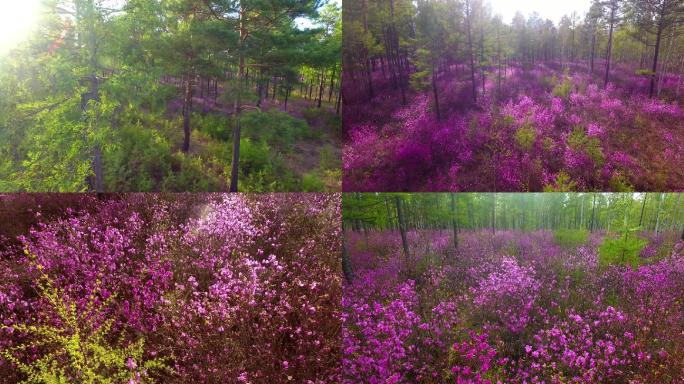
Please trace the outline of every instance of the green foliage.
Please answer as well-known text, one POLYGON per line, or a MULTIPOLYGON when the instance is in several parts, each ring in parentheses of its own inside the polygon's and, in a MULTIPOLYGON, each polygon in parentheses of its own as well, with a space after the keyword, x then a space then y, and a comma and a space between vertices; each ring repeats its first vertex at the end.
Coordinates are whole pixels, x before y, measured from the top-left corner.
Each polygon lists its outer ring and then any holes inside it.
POLYGON ((424 48, 419 48, 416 50, 417 64, 418 70, 411 74, 410 79, 411 87, 416 90, 425 91, 431 87, 432 75, 432 62, 431 51, 424 48))
POLYGON ((285 112, 275 110, 271 110, 266 112, 256 111, 249 111, 243 114, 241 118, 241 126, 245 136, 254 141, 259 141, 283 148, 290 149, 296 140, 298 140, 309 137, 311 133, 308 124, 303 120, 294 117, 285 112))
POLYGON ((545 151, 550 152, 554 149, 555 145, 553 138, 549 137, 545 137, 542 143, 542 145, 545 151))
POLYGON ((173 173, 166 176, 162 182, 162 189, 166 191, 175 191, 179 192, 190 191, 196 192, 201 191, 216 191, 225 190, 225 182, 222 176, 210 168, 202 158, 197 156, 187 155, 181 152, 176 152, 172 157, 171 165, 173 173))
POLYGON ((588 231, 580 229, 561 229, 554 232, 554 237, 557 243, 561 246, 569 249, 574 248, 587 242, 588 235, 588 231))
POLYGON ((609 183, 611 191, 618 192, 632 192, 634 189, 628 179, 620 172, 616 172, 615 174, 611 176, 609 183))
POLYGON ((635 71, 635 75, 647 77, 651 77, 656 75, 655 74, 652 70, 648 69, 638 69, 635 71))
POLYGON ((324 169, 322 172, 322 178, 325 189, 323 190, 330 192, 336 192, 342 190, 342 168, 336 169, 324 169))
POLYGON ((304 192, 315 192, 324 190, 324 186, 323 182, 318 175, 314 172, 310 172, 303 175, 301 189, 304 192))
POLYGON ((576 190, 576 182, 572 180, 570 176, 564 171, 560 171, 556 176, 553 184, 545 185, 544 188, 544 192, 570 192, 576 190))
POLYGON ((114 74, 110 77, 101 86, 100 91, 123 106, 128 108, 137 107, 142 107, 154 114, 162 113, 166 110, 167 102, 173 98, 177 92, 177 88, 173 86, 162 84, 155 79, 161 74, 160 68, 150 68, 140 69, 128 67, 124 67, 124 70, 114 74))
POLYGON ((44 102, 27 104, 22 106, 22 113, 35 114, 31 120, 32 124, 26 134, 26 140, 23 145, 26 151, 26 156, 21 165, 21 171, 18 175, 21 188, 28 191, 59 192, 82 192, 87 190, 88 186, 86 180, 91 174, 90 154, 92 141, 86 134, 86 125, 81 119, 78 111, 79 100, 75 97, 62 101, 57 101, 58 105, 53 108, 54 103, 44 102))
POLYGON ((559 84, 555 85, 552 91, 552 94, 557 97, 560 97, 564 99, 567 99, 571 90, 572 86, 570 79, 566 78, 559 84))
POLYGON ((115 150, 110 153, 105 157, 106 179, 107 190, 128 191, 153 191, 158 190, 158 182, 171 173, 171 152, 170 145, 164 136, 154 129, 146 128, 139 122, 138 123, 121 127, 118 136, 120 140, 115 150))
POLYGON ((536 139, 536 132, 534 128, 529 124, 525 124, 516 131, 515 135, 515 139, 518 146, 524 151, 529 151, 535 143, 536 139))
POLYGON ((429 87, 431 83, 430 82, 431 71, 425 70, 417 71, 411 74, 410 79, 411 88, 421 91, 426 91, 429 87))
MULTIPOLYGON (((101 320, 105 309, 116 296, 112 295, 103 300, 100 294, 100 281, 90 296, 84 313, 79 313, 76 304, 72 302, 64 291, 54 286, 51 279, 43 271, 43 267, 35 262, 35 257, 30 255, 33 265, 40 273, 37 283, 37 291, 48 305, 47 312, 41 316, 37 316, 39 323, 21 323, 12 325, 13 331, 27 335, 26 343, 1 350, 0 355, 15 366, 27 378, 21 383, 32 384, 110 384, 126 383, 133 379, 138 383, 155 383, 153 375, 165 371, 169 373, 174 372, 166 363, 167 359, 159 358, 145 361, 144 352, 145 342, 142 338, 126 344, 122 336, 114 346, 111 340, 115 339, 111 328, 113 320, 101 320), (29 350, 40 350, 43 356, 25 363, 23 352, 29 350)), ((10 326, 3 325, 0 329, 5 330, 10 326)))
POLYGON ((607 236, 599 248, 599 262, 601 266, 616 265, 625 265, 635 268, 643 262, 640 256, 640 251, 647 245, 648 241, 635 235, 636 229, 623 230, 619 237, 615 238, 607 236))
MULTIPOLYGON (((197 144, 191 140, 192 157, 173 155, 183 139, 178 119, 183 89, 181 82, 188 78, 223 80, 221 98, 230 107, 238 98, 245 107, 256 100, 252 79, 236 76, 238 58, 243 59, 251 76, 278 77, 280 86, 294 86, 306 68, 314 80, 321 73, 341 73, 339 54, 342 40, 341 11, 334 3, 323 7, 318 2, 307 0, 291 4, 264 2, 253 3, 240 22, 247 33, 240 42, 234 5, 216 0, 203 4, 193 1, 129 1, 106 5, 97 2, 65 31, 64 24, 65 10, 55 1, 40 2, 40 31, 10 55, 0 55, 0 159, 0 191, 84 192, 92 185, 94 147, 103 149, 105 190, 144 191, 159 190, 165 187, 184 190, 193 188, 212 189, 225 183, 225 168, 230 159, 229 149, 221 149, 208 141, 197 144), (81 107, 81 97, 96 84, 98 101, 91 101, 85 113, 81 107), (303 31, 293 20, 308 16, 317 27, 303 31), (208 6, 223 16, 221 21, 207 12, 208 6), (192 170, 204 172, 190 177, 192 170)), ((244 135, 254 141, 268 143, 270 149, 289 151, 296 140, 312 137, 307 123, 284 112, 244 112, 244 135)), ((218 141, 230 140, 232 133, 231 119, 217 114, 192 117, 194 141, 197 130, 218 141)), ((272 165, 272 169, 248 170, 251 175, 260 172, 264 180, 279 180, 278 185, 293 188, 298 182, 291 171, 283 171, 284 167, 272 165)), ((324 123, 340 129, 339 119, 328 112, 324 123)), ((270 154, 265 163, 276 163, 274 155, 270 154)))
POLYGON ((543 76, 542 78, 542 82, 545 87, 554 87, 559 84, 559 80, 556 74, 555 74, 551 76, 543 76))
MULTIPOLYGON (((228 139, 231 132, 230 119, 218 114, 194 115, 199 130, 193 132, 194 147, 193 152, 186 154, 179 152, 174 153, 171 140, 181 140, 182 131, 178 128, 179 120, 169 120, 156 116, 127 111, 123 116, 118 136, 119 140, 112 151, 105 156, 107 190, 140 191, 214 191, 226 189, 230 171, 231 148, 228 142, 214 139, 228 139)), ((284 146, 295 142, 308 127, 304 121, 277 111, 275 113, 251 112, 246 113, 247 127, 243 124, 244 132, 251 132, 241 137, 240 166, 240 190, 254 192, 292 191, 300 189, 300 183, 304 183, 312 191, 328 190, 330 185, 339 185, 339 177, 333 172, 340 169, 340 160, 331 146, 324 147, 321 153, 321 166, 304 180, 299 181, 274 149, 271 143, 276 142, 284 146), (278 126, 284 133, 283 137, 278 136, 278 126)))
MULTIPOLYGON (((340 133, 342 129, 341 117, 323 108, 315 108, 313 107, 302 110, 302 115, 311 126, 315 125, 322 126, 325 131, 333 133, 340 133)), ((322 132, 320 130, 312 131, 312 134, 320 138, 322 132)))
POLYGON ((270 168, 270 155, 271 149, 267 143, 262 141, 258 141, 256 142, 248 138, 243 137, 240 141, 240 171, 246 176, 256 172, 270 168))
POLYGON ((567 141, 568 146, 576 152, 585 154, 591 158, 597 166, 602 166, 605 160, 600 141, 598 138, 588 136, 582 127, 577 127, 569 134, 567 141))
POLYGON ((306 192, 314 192, 327 191, 329 192, 341 190, 341 178, 342 180, 341 160, 332 146, 327 145, 321 150, 319 163, 319 167, 312 171, 304 174, 301 181, 301 185, 299 190, 306 192))
POLYGON ((274 154, 268 144, 262 141, 255 142, 247 138, 242 138, 240 146, 240 176, 243 178, 239 187, 241 192, 261 192, 290 191, 297 190, 298 185, 294 175, 283 163, 281 159, 274 154))
POLYGON ((509 115, 505 115, 503 119, 503 122, 505 126, 511 126, 515 123, 515 119, 513 116, 509 115))
POLYGON ((192 118, 193 124, 195 124, 201 132, 208 134, 211 138, 222 141, 228 141, 232 136, 233 123, 232 120, 222 115, 214 113, 204 115, 200 114, 193 114, 192 118))
POLYGON ((341 167, 341 160, 339 155, 337 155, 334 149, 331 145, 327 145, 322 148, 320 153, 319 168, 326 170, 339 170, 341 167))

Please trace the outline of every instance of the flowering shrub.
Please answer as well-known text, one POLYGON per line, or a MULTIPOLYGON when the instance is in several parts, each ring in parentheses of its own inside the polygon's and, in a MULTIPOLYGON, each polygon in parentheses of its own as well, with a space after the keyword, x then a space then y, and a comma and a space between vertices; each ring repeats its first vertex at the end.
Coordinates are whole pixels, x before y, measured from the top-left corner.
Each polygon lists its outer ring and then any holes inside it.
MULTIPOLYGON (((155 371, 170 370, 164 363, 163 359, 157 358, 143 362, 144 338, 124 347, 110 346, 107 339, 111 338, 112 319, 102 319, 102 309, 110 303, 114 297, 110 296, 102 302, 100 291, 92 292, 89 298, 86 313, 78 312, 75 305, 63 291, 54 287, 50 278, 42 272, 44 266, 35 264, 40 272, 38 288, 43 305, 39 314, 41 325, 30 325, 19 323, 0 327, 10 335, 17 333, 29 340, 25 343, 3 350, 0 355, 18 367, 30 383, 53 383, 70 382, 99 383, 114 380, 131 384, 153 382, 150 378, 155 371), (27 351, 40 351, 45 355, 29 363, 22 362, 21 358, 25 356, 27 351)), ((34 258, 27 249, 26 254, 34 258)))
POLYGON ((385 303, 377 302, 363 303, 343 301, 343 306, 350 309, 344 323, 354 324, 344 330, 344 354, 343 363, 346 378, 350 382, 364 382, 373 383, 400 382, 408 380, 407 373, 415 369, 415 346, 408 345, 420 323, 420 319, 414 310, 416 303, 416 295, 414 289, 414 282, 410 281, 398 287, 398 293, 395 298, 391 298, 385 303))
POLYGON ((533 345, 525 345, 525 352, 530 357, 529 370, 531 382, 562 382, 566 381, 583 383, 596 382, 610 382, 628 379, 633 372, 646 368, 645 363, 651 360, 651 356, 645 352, 632 332, 626 330, 628 319, 626 315, 609 305, 605 310, 595 313, 575 314, 570 312, 566 318, 556 323, 549 329, 543 330, 532 338, 533 345))
POLYGON ((455 378, 455 382, 459 384, 489 384, 492 382, 485 378, 493 363, 496 352, 488 343, 486 334, 478 335, 470 331, 468 340, 454 344, 449 354, 449 360, 451 367, 447 375, 450 379, 455 378))
POLYGON ((684 285, 683 242, 672 245, 677 234, 639 235, 660 254, 669 253, 667 257, 631 268, 617 263, 607 265, 599 262, 599 248, 610 235, 602 232, 554 234, 550 231, 521 232, 511 231, 461 231, 457 251, 445 239, 450 239, 450 231, 413 231, 408 233, 413 262, 424 266, 409 280, 405 277, 399 233, 388 231, 365 234, 349 233, 347 241, 355 274, 353 281, 343 287, 343 383, 520 383, 645 383, 670 382, 684 372, 681 354, 684 350, 684 303, 681 298, 684 285))
MULTIPOLYGON (((586 73, 586 68, 574 68, 564 74, 559 73, 560 66, 548 63, 526 70, 513 66, 502 80, 501 89, 486 89, 485 96, 474 105, 462 81, 449 74, 436 78, 440 99, 441 120, 432 109, 432 91, 408 92, 406 105, 389 89, 362 105, 350 100, 344 111, 347 133, 343 156, 344 188, 349 191, 495 191, 581 190, 619 191, 630 190, 675 190, 684 185, 684 174, 678 171, 684 162, 681 149, 684 145, 684 110, 679 104, 648 99, 632 92, 632 87, 610 85, 604 89, 598 87, 586 73), (562 183, 554 183, 560 174, 569 179, 562 183)), ((629 76, 628 72, 615 71, 616 84, 620 84, 619 77, 629 76)))
MULTIPOLYGON (((28 341, 26 331, 37 325, 35 315, 53 307, 44 299, 33 294, 38 276, 46 275, 69 308, 69 316, 86 321, 86 335, 102 329, 105 335, 88 344, 107 347, 119 368, 135 382, 237 382, 250 383, 288 380, 294 382, 326 383, 339 381, 339 341, 341 288, 338 268, 340 250, 339 227, 340 208, 339 195, 308 194, 220 195, 128 195, 91 202, 98 208, 86 211, 67 211, 64 216, 41 222, 19 239, 19 246, 4 249, 0 269, 8 272, 0 288, 0 322, 4 326, 0 346, 14 351, 28 341), (156 372, 145 368, 145 362, 162 359, 169 369, 156 372), (144 338, 144 350, 122 359, 123 350, 138 343, 144 338), (33 258, 18 254, 21 248, 29 250, 33 258), (135 374, 144 368, 148 376, 135 374)), ((38 348, 9 360, 0 358, 0 375, 15 381, 26 378, 18 367, 32 367, 42 361, 55 361, 48 366, 58 371, 71 372, 66 359, 49 359, 48 349, 38 348)), ((121 374, 105 369, 107 380, 119 380, 121 374)), ((63 322, 53 316, 50 326, 60 330, 63 322)))
POLYGON ((534 272, 530 267, 521 267, 514 258, 505 256, 497 270, 491 273, 481 281, 479 285, 471 290, 473 295, 473 304, 484 312, 485 320, 493 322, 494 326, 503 326, 508 332, 518 333, 525 329, 530 320, 531 312, 535 303, 540 285, 534 276, 534 272))

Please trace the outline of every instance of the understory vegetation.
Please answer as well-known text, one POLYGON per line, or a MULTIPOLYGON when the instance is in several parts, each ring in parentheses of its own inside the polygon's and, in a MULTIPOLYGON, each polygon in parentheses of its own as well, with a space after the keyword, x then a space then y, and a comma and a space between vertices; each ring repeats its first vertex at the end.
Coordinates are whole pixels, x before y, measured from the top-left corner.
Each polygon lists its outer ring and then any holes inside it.
POLYGON ((266 382, 326 383, 339 382, 341 310, 340 235, 340 195, 334 194, 130 194, 70 195, 14 194, 0 195, 0 211, 4 212, 0 232, 0 383, 122 384, 211 382, 216 383, 255 383, 266 382))
POLYGON ((353 0, 344 3, 346 33, 343 44, 345 108, 344 112, 345 144, 343 155, 345 191, 679 191, 684 183, 682 150, 684 143, 684 42, 682 33, 684 6, 680 0, 595 0, 582 16, 576 12, 554 23, 534 12, 526 18, 520 11, 508 23, 484 0, 362 2, 353 0))
POLYGON ((684 229, 679 195, 641 194, 477 194, 345 195, 343 205, 345 233, 343 307, 343 383, 458 383, 481 384, 516 383, 679 383, 684 374, 682 333, 684 329, 684 305, 681 294, 684 284, 684 229))

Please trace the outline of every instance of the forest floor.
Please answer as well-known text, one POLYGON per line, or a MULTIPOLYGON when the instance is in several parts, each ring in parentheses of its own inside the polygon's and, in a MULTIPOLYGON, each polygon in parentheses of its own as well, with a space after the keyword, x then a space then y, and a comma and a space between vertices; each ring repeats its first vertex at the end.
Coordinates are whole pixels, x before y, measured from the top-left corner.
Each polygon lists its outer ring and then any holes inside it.
POLYGON ((678 239, 680 232, 655 234, 647 232, 629 236, 629 242, 640 245, 627 251, 623 239, 605 232, 539 230, 530 232, 482 229, 461 231, 457 250, 450 230, 417 230, 408 232, 409 256, 404 256, 400 234, 396 231, 350 232, 347 240, 354 278, 344 286, 343 367, 346 382, 499 383, 575 382, 580 383, 617 382, 653 383, 669 381, 684 374, 684 366, 680 357, 683 351, 684 313, 680 294, 684 286, 684 242, 678 239))
POLYGON ((599 63, 592 78, 583 64, 546 63, 529 68, 509 67, 500 76, 495 69, 488 71, 484 81, 477 76, 477 103, 472 100, 472 83, 465 66, 454 66, 439 74, 437 84, 440 115, 438 119, 433 91, 418 92, 407 88, 406 105, 402 104, 400 89, 378 69, 373 75, 374 97, 370 102, 360 80, 345 87, 345 131, 344 168, 345 190, 465 191, 620 190, 679 190, 684 184, 683 158, 684 138, 684 92, 678 90, 679 75, 668 75, 664 80, 659 98, 652 100, 647 98, 648 80, 624 66, 618 66, 612 71, 609 86, 603 90, 599 63))

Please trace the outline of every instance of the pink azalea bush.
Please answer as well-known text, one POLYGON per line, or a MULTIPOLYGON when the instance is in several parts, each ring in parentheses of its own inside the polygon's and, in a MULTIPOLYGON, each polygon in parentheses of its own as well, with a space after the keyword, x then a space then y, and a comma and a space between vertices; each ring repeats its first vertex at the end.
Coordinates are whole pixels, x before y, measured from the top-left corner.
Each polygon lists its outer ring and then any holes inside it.
POLYGON ((461 231, 458 249, 454 250, 450 231, 409 231, 410 263, 422 266, 410 268, 405 265, 399 233, 392 231, 361 233, 352 232, 347 235, 355 278, 343 288, 343 383, 554 383, 637 383, 678 382, 674 378, 684 377, 684 365, 680 358, 684 348, 684 303, 680 297, 684 287, 684 243, 676 240, 679 234, 642 235, 657 254, 635 268, 615 265, 605 266, 598 262, 598 248, 606 234, 601 232, 592 233, 579 246, 560 245, 552 232, 482 231, 461 231))
MULTIPOLYGON (((97 209, 66 211, 61 217, 39 222, 14 245, 8 243, 2 251, 0 293, 1 347, 13 348, 35 342, 33 336, 12 331, 18 326, 35 324, 39 315, 44 323, 59 328, 60 323, 33 288, 37 274, 46 274, 77 314, 88 314, 93 305, 103 306, 96 315, 81 318, 97 327, 110 322, 109 338, 125 345, 144 338, 146 359, 162 358, 170 368, 144 382, 231 382, 238 383, 279 382, 286 378, 293 382, 325 383, 338 381, 340 352, 339 341, 341 288, 339 274, 339 195, 307 194, 237 195, 179 195, 175 196, 131 195, 91 202, 97 209)), ((52 351, 48 346, 17 349, 16 358, 29 365, 52 351)), ((0 358, 0 376, 17 379, 22 377, 10 360, 0 358)), ((138 365, 142 362, 126 361, 126 366, 138 365)))
MULTIPOLYGON (((344 189, 350 191, 535 191, 552 190, 643 191, 679 190, 684 183, 682 171, 684 140, 684 107, 681 102, 647 99, 620 80, 632 75, 619 69, 613 76, 616 80, 604 89, 590 79, 585 68, 577 67, 563 73, 556 62, 525 70, 514 67, 503 77, 501 90, 491 81, 486 86, 485 96, 473 105, 467 82, 444 76, 436 80, 440 94, 441 119, 437 119, 431 92, 409 92, 405 106, 389 86, 377 75, 378 96, 369 103, 363 95, 356 99, 345 99, 346 142, 343 153, 344 189)), ((346 94, 356 94, 350 88, 346 94)))

